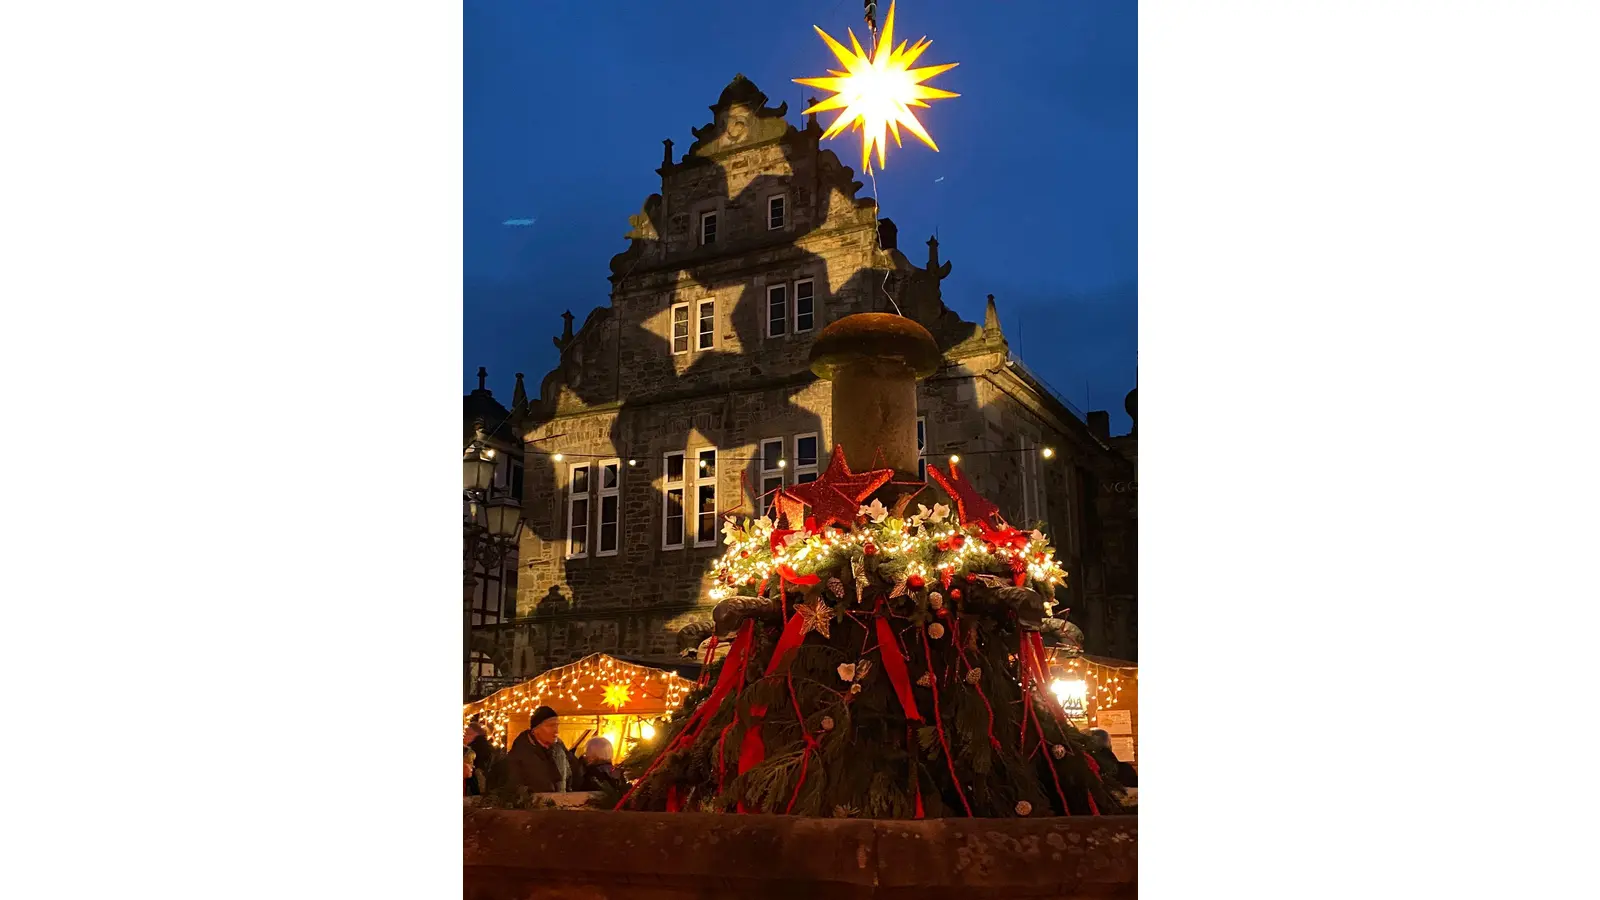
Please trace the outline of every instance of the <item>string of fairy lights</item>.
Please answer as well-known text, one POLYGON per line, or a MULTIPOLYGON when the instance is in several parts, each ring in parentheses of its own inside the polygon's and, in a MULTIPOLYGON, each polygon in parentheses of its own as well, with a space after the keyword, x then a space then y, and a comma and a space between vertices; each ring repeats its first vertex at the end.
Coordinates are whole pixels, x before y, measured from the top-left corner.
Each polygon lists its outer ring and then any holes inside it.
MULTIPOLYGON (((626 456, 620 453, 590 453, 574 451, 524 449, 524 456, 539 456, 546 457, 557 463, 570 459, 617 460, 630 468, 653 469, 652 463, 661 463, 656 457, 626 456)), ((1013 448, 965 450, 949 454, 947 458, 950 464, 959 464, 965 457, 998 454, 1035 453, 1045 460, 1056 458, 1054 447, 1044 446, 1035 448, 1013 448)), ((758 456, 727 456, 719 453, 717 462, 763 462, 766 458, 758 456)), ((776 460, 777 469, 788 469, 792 462, 786 455, 776 460)), ((486 458, 494 458, 495 452, 491 447, 482 451, 486 458)), ((937 455, 921 457, 925 459, 935 459, 937 455)), ((707 467, 709 463, 701 461, 701 468, 707 467)), ((807 466, 815 464, 808 462, 807 466)))
POLYGON ((1054 663, 1062 669, 1062 677, 1055 679, 1049 687, 1064 704, 1076 700, 1084 705, 1090 725, 1096 725, 1099 711, 1130 707, 1120 707, 1124 686, 1131 686, 1137 683, 1137 668, 1108 666, 1080 656, 1067 659, 1055 658, 1054 663))

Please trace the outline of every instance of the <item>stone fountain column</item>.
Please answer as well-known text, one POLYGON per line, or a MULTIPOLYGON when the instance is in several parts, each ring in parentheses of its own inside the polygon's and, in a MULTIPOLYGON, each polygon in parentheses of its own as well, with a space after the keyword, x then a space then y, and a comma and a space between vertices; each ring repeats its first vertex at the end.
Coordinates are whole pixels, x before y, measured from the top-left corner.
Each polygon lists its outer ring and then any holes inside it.
POLYGON ((832 434, 834 445, 842 446, 852 472, 885 466, 894 468, 897 481, 915 481, 918 455, 916 444, 917 395, 916 382, 936 372, 943 360, 931 332, 911 319, 887 313, 862 313, 840 318, 823 329, 812 346, 810 360, 812 372, 832 382, 832 434))

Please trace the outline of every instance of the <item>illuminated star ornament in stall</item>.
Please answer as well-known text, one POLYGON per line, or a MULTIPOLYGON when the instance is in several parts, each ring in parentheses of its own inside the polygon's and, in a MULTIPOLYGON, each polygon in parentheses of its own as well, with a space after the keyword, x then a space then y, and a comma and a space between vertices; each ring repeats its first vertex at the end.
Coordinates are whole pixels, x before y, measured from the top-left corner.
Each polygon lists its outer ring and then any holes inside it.
POLYGON ((630 698, 627 685, 615 683, 604 686, 603 704, 619 709, 624 705, 628 703, 630 698))
POLYGON ((862 169, 867 170, 874 146, 879 169, 886 166, 886 144, 890 134, 899 147, 901 125, 937 152, 938 148, 910 107, 928 108, 927 99, 956 98, 959 94, 927 86, 923 82, 958 65, 954 63, 915 68, 911 66, 931 44, 925 37, 909 47, 905 41, 894 47, 895 6, 892 2, 883 29, 870 54, 863 49, 852 31, 848 31, 852 47, 846 48, 817 26, 818 33, 845 67, 845 71, 828 70, 833 77, 794 79, 797 83, 834 92, 834 95, 804 110, 808 114, 838 109, 844 110, 824 132, 824 139, 835 136, 852 127, 862 129, 862 169))

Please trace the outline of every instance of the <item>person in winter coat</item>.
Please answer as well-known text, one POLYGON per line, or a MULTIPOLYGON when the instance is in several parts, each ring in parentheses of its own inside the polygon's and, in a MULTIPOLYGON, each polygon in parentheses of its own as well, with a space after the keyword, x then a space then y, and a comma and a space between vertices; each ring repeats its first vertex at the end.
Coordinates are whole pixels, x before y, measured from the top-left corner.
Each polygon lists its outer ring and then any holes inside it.
POLYGON ((465 796, 476 796, 488 792, 489 773, 501 754, 488 739, 486 731, 480 723, 474 720, 464 730, 464 744, 471 762, 465 774, 465 796))
POLYGON ((1115 779, 1125 788, 1137 788, 1137 778, 1136 771, 1132 765, 1117 758, 1112 750, 1110 734, 1102 729, 1092 729, 1089 734, 1096 748, 1092 754, 1103 773, 1115 779))
POLYGON ((503 758, 495 765, 493 783, 514 789, 522 786, 535 793, 565 792, 572 789, 573 758, 557 737, 559 721, 557 712, 547 706, 541 706, 531 714, 529 729, 519 734, 503 758))
POLYGON ((586 744, 583 759, 583 771, 581 791, 601 791, 610 787, 623 788, 626 783, 620 772, 615 769, 612 763, 614 748, 607 738, 593 738, 586 744))

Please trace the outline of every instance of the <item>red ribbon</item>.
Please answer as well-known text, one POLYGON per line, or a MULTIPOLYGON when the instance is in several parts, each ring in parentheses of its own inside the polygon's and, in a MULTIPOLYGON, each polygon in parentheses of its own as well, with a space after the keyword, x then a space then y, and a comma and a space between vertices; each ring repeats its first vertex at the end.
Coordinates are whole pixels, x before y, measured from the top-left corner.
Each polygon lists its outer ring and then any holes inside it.
POLYGON ((888 620, 880 615, 876 620, 876 625, 880 654, 884 668, 899 699, 909 721, 924 721, 917 709, 904 660, 900 653, 899 646, 888 620))
MULTIPOLYGON (((750 710, 750 725, 744 735, 741 745, 738 773, 742 775, 765 760, 765 747, 761 732, 761 724, 767 712, 767 706, 752 706, 750 710)), ((765 674, 770 677, 777 671, 789 652, 799 646, 803 640, 802 624, 804 616, 797 611, 789 620, 769 662, 765 674)), ((742 802, 739 808, 741 812, 745 811, 742 802)))
POLYGON ((937 686, 937 677, 932 673, 933 665, 926 632, 919 628, 929 671, 929 685, 932 690, 937 734, 939 738, 955 788, 968 817, 972 817, 972 812, 962 789, 959 777, 955 771, 949 745, 942 727, 942 716, 939 706, 937 686))
POLYGON ((792 568, 785 564, 781 564, 778 568, 779 575, 785 580, 800 586, 811 586, 820 583, 820 577, 815 574, 801 575, 795 572, 792 568))
POLYGON ((681 810, 678 795, 678 790, 676 785, 669 787, 666 803, 666 811, 671 812, 677 812, 681 810))
POLYGON ((698 707, 676 739, 660 753, 645 772, 620 799, 614 809, 622 809, 637 789, 673 751, 692 742, 737 684, 742 685, 753 640, 754 619, 747 619, 742 624, 734 643, 724 661, 717 684, 711 696, 698 707))

